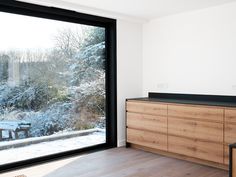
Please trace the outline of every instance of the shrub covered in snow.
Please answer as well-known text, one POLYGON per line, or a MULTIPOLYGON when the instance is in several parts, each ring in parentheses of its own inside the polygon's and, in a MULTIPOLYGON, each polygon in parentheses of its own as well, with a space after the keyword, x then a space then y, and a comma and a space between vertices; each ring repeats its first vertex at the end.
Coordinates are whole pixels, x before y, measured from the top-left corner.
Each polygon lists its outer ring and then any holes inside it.
MULTIPOLYGON (((26 57, 25 62, 19 62, 19 68, 23 71, 19 71, 20 75, 20 82, 12 86, 9 82, 5 77, 0 78, 0 120, 24 120, 31 123, 30 135, 34 137, 39 136, 51 135, 57 132, 84 129, 98 127, 104 128, 105 124, 105 70, 105 33, 104 29, 98 28, 93 28, 86 33, 85 38, 77 37, 69 31, 65 31, 57 36, 57 43, 54 49, 35 53, 35 51, 24 53, 15 52, 0 54, 0 56, 12 56, 13 53, 15 58, 21 58, 26 57), (64 39, 73 41, 74 42, 65 43, 64 39), (63 35, 67 35, 68 38, 63 38, 63 35), (75 42, 79 42, 78 46, 75 42), (71 44, 66 46, 63 44, 71 44)), ((1 67, 6 68, 6 60, 0 60, 0 68, 1 67), (2 65, 1 61, 5 61, 2 65)), ((8 74, 0 73, 5 76, 8 74)))

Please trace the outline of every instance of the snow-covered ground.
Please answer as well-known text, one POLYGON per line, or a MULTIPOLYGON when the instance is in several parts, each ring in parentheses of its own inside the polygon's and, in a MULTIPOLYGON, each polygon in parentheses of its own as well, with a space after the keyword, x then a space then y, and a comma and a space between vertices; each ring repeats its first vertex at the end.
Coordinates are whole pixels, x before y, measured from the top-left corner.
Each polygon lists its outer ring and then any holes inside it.
POLYGON ((96 132, 88 135, 65 139, 52 141, 48 142, 44 142, 23 147, 18 148, 14 148, 0 151, 0 165, 1 165, 18 161, 29 159, 43 156, 53 154, 67 151, 77 149, 94 145, 98 144, 105 143, 105 133, 106 132, 102 131, 100 132, 96 132))

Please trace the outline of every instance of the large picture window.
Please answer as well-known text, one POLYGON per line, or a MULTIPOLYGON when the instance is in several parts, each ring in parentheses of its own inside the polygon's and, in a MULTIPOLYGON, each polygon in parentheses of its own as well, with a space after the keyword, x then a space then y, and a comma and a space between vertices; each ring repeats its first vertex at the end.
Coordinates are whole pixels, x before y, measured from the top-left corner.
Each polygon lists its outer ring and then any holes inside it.
POLYGON ((10 3, 0 3, 0 103, 0 165, 1 169, 43 160, 62 156, 86 150, 104 147, 116 147, 116 61, 115 20, 87 15, 60 9, 51 8, 18 2, 10 3))

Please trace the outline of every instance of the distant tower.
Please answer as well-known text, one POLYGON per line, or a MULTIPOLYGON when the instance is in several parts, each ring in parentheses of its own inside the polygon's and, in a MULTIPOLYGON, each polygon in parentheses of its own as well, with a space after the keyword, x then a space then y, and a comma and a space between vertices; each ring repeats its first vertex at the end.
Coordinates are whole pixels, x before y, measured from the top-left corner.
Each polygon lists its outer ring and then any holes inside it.
POLYGON ((15 59, 11 58, 8 63, 8 82, 9 86, 13 86, 11 87, 18 86, 20 83, 20 67, 19 69, 20 63, 18 59, 15 59))
POLYGON ((10 57, 7 55, 1 55, 0 58, 0 82, 7 82, 8 78, 8 65, 10 57))

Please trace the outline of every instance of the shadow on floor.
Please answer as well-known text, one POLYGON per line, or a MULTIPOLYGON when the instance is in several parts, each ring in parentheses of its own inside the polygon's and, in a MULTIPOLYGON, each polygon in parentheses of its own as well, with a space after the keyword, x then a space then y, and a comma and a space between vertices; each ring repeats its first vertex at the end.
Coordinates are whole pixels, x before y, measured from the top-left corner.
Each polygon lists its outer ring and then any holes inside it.
POLYGON ((90 154, 82 157, 73 161, 58 169, 44 176, 45 177, 228 177, 228 172, 223 170, 196 164, 189 162, 166 157, 142 151, 128 148, 116 148, 107 150, 90 154))

